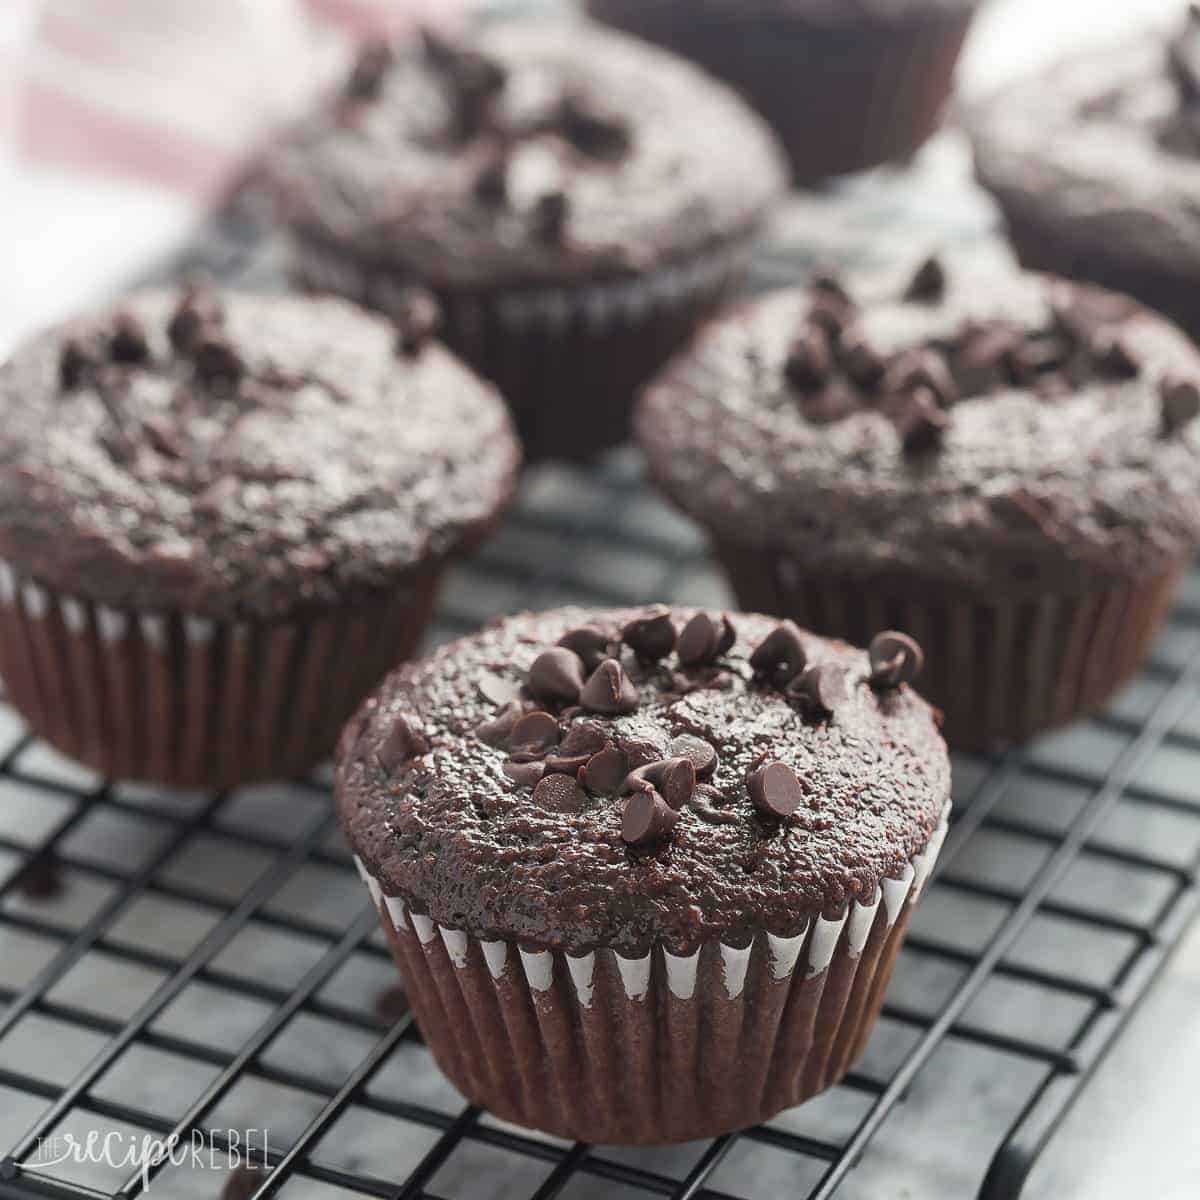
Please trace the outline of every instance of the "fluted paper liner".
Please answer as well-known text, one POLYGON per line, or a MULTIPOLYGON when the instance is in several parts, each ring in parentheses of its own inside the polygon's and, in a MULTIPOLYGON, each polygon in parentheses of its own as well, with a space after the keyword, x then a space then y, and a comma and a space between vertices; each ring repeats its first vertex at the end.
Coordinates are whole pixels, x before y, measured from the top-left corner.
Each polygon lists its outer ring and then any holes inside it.
POLYGON ((675 1142, 708 1137, 763 1121, 838 1082, 862 1052, 872 1031, 914 906, 928 880, 948 829, 949 803, 928 846, 897 878, 885 880, 870 901, 850 903, 838 919, 818 918, 787 939, 764 931, 744 947, 709 941, 690 954, 678 955, 661 945, 637 959, 604 948, 576 956, 504 940, 483 940, 436 923, 385 892, 357 858, 355 863, 380 915, 419 1025, 438 1063, 461 1092, 499 1117, 570 1139, 623 1144, 675 1142))
POLYGON ((123 611, 60 593, 20 576, 0 561, 0 672, 8 697, 34 732, 64 753, 115 778, 149 780, 179 787, 219 787, 298 774, 330 755, 344 721, 385 672, 415 651, 432 613, 441 572, 431 570, 406 587, 303 619, 273 622, 220 622, 182 614, 123 611))
MULTIPOLYGON (((445 342, 499 387, 513 412, 527 460, 548 457, 587 459, 627 438, 635 393, 738 284, 749 266, 750 243, 744 238, 645 277, 561 288, 439 293, 445 342)), ((300 238, 295 256, 295 273, 306 288, 343 294, 385 313, 395 314, 407 282, 308 238, 300 238)))
POLYGON ((805 572, 786 559, 719 541, 714 546, 743 609, 785 616, 813 632, 865 646, 882 629, 901 629, 917 639, 925 651, 925 668, 914 687, 945 714, 944 737, 956 749, 986 750, 1005 743, 1017 743, 1100 710, 1138 670, 1168 616, 1175 591, 1188 563, 1184 561, 1157 575, 1080 594, 1049 594, 1009 602, 998 587, 993 594, 957 589, 914 578, 877 579, 826 572, 805 572))

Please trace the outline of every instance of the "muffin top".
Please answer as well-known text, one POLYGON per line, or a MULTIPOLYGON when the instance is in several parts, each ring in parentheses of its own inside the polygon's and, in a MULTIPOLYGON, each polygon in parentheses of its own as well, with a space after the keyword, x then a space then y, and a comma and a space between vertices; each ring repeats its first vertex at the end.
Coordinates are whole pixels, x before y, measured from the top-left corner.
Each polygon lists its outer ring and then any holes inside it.
POLYGON ((649 389, 636 418, 652 475, 678 504, 721 536, 784 555, 806 569, 878 575, 897 569, 969 586, 1002 584, 1009 591, 1075 590, 1163 567, 1200 541, 1200 357, 1181 332, 1125 297, 1011 269, 973 276, 948 270, 935 257, 922 264, 910 281, 872 279, 852 294, 837 278, 819 274, 808 288, 773 293, 714 323, 649 389))
POLYGON ((1191 4, 1182 24, 1102 49, 1082 52, 1006 87, 971 114, 968 123, 975 143, 977 172, 986 186, 1005 193, 1007 203, 1036 205, 1040 220, 1061 222, 1068 245, 1102 244, 1106 257, 1151 264, 1173 275, 1200 277, 1200 9, 1191 4))
POLYGON ((583 24, 504 24, 467 43, 428 33, 412 47, 368 46, 340 96, 269 152, 267 165, 283 214, 299 235, 351 250, 396 272, 451 286, 505 287, 573 282, 646 273, 753 230, 785 186, 785 172, 770 133, 733 92, 684 62, 633 39, 583 24))
POLYGON ((395 672, 349 724, 339 750, 336 786, 341 819, 350 844, 385 890, 451 928, 579 953, 602 945, 639 955, 659 940, 678 953, 714 936, 743 946, 759 930, 792 937, 814 916, 875 895, 881 879, 897 875, 927 844, 949 797, 949 762, 932 709, 906 685, 919 668, 920 649, 902 635, 880 636, 869 653, 804 633, 768 617, 660 607, 631 610, 564 609, 506 619, 395 672))
POLYGON ((116 306, 37 335, 0 368, 0 555, 24 575, 83 598, 125 609, 178 611, 196 617, 275 617, 346 598, 357 589, 401 585, 410 571, 458 549, 484 531, 511 494, 520 455, 505 408, 495 393, 429 338, 436 310, 416 292, 401 328, 340 301, 222 293, 194 287, 132 295, 116 306))

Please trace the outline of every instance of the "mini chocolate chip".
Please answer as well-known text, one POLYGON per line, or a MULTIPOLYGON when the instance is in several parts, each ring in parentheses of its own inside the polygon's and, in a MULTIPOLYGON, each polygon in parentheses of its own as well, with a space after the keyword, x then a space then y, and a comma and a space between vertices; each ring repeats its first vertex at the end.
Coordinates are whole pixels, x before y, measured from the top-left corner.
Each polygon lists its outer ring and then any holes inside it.
POLYGON ((477 197, 489 205, 499 206, 506 203, 508 196, 508 157, 501 148, 495 148, 486 155, 477 171, 474 182, 474 192, 477 197))
POLYGON ((582 778, 584 785, 588 790, 596 793, 607 794, 616 792, 628 773, 629 760, 625 754, 611 743, 590 757, 584 768, 582 778))
POLYGON ((923 667, 924 659, 923 652, 916 640, 903 633, 895 631, 885 631, 875 636, 871 641, 868 653, 871 668, 870 681, 873 687, 885 689, 897 687, 902 683, 912 683, 919 675, 923 667))
POLYGON ((534 787, 541 780, 548 769, 548 764, 540 761, 521 761, 509 759, 502 763, 502 770, 505 776, 521 787, 534 787))
POLYGON ((377 753, 377 759, 385 771, 390 773, 409 760, 427 753, 430 747, 426 737, 403 716, 397 716, 377 753))
POLYGON ((852 307, 853 299, 839 277, 831 271, 822 269, 814 273, 809 280, 809 287, 811 291, 832 299, 844 307, 852 307))
POLYGON ((689 803, 695 790, 697 779, 695 765, 686 757, 678 757, 668 761, 663 770, 659 786, 662 796, 671 808, 679 810, 689 803))
POLYGON ((1009 375, 1008 361, 1018 347, 1018 338, 1011 330, 1003 328, 977 330, 969 335, 957 354, 954 363, 954 374, 960 396, 968 396, 982 394, 999 384, 1007 382, 1009 375))
POLYGON ((675 648, 677 633, 668 609, 663 606, 653 606, 638 617, 627 623, 622 632, 622 639, 643 662, 656 662, 667 656, 675 648))
POLYGON ((847 698, 845 674, 841 668, 831 663, 810 666, 791 684, 789 691, 814 712, 824 715, 831 715, 847 698))
POLYGON ((570 204, 566 193, 561 190, 554 190, 541 195, 534 206, 532 221, 535 234, 543 241, 556 243, 564 240, 570 209, 570 204))
POLYGON ((942 407, 948 406, 958 399, 958 390, 954 378, 944 357, 936 351, 927 349, 902 353, 889 367, 882 383, 883 391, 892 394, 912 393, 921 388, 928 388, 942 407))
POLYGON ((591 157, 611 162, 619 160, 628 153, 631 145, 631 131, 627 122, 617 115, 599 113, 589 107, 584 99, 569 93, 563 100, 559 115, 559 125, 567 139, 578 150, 591 157))
POLYGON ((549 811, 568 814, 581 812, 587 800, 586 794, 573 776, 562 774, 546 774, 534 788, 533 799, 540 806, 549 811))
POLYGON ((561 745, 557 750, 551 752, 545 759, 545 767, 548 772, 575 775, 585 766, 591 756, 584 753, 569 755, 562 753, 561 745))
POLYGON ((946 413, 939 407, 933 394, 929 389, 921 387, 914 392, 909 404, 897 423, 903 451, 906 456, 919 456, 941 448, 949 420, 946 413))
POLYGON ((440 68, 447 69, 461 51, 461 47, 446 34, 430 26, 422 25, 417 32, 423 54, 430 63, 440 68))
POLYGON ((802 332, 793 342, 784 365, 784 377, 789 386, 804 393, 814 392, 822 388, 829 378, 832 366, 828 342, 824 334, 818 329, 813 328, 802 332))
POLYGON ((610 657, 613 649, 610 637, 602 631, 593 627, 581 627, 562 635, 557 644, 571 650, 579 656, 584 664, 585 671, 592 672, 606 659, 610 657))
POLYGON ((711 779, 718 766, 717 750, 707 741, 692 734, 683 734, 674 738, 670 744, 671 757, 688 759, 694 767, 697 779, 703 781, 711 779))
POLYGON ((727 615, 723 615, 719 623, 707 613, 701 612, 696 614, 689 620, 680 634, 676 648, 680 664, 686 667, 709 665, 733 647, 736 637, 736 632, 727 615))
POLYGON ((476 729, 477 736, 489 745, 498 746, 506 745, 517 722, 526 712, 525 705, 517 699, 505 704, 495 717, 480 724, 476 729))
POLYGON ((59 359, 59 383, 62 390, 70 391, 77 387, 95 364, 85 349, 81 341, 71 337, 62 344, 59 359))
POLYGON ((185 287, 178 304, 167 325, 168 338, 177 353, 190 354, 198 344, 206 330, 220 325, 223 315, 218 295, 213 291, 196 283, 185 287))
POLYGON ((586 682, 580 697, 583 707, 590 712, 612 715, 631 713, 637 709, 639 704, 638 692, 619 662, 614 659, 607 659, 599 665, 586 682))
POLYGON ((839 361, 844 371, 857 386, 867 391, 873 391, 879 388, 886 374, 886 364, 883 358, 867 341, 861 331, 852 329, 843 334, 838 350, 839 361))
POLYGON ((540 654, 534 661, 529 670, 526 685, 530 694, 540 699, 573 703, 578 701, 585 681, 583 664, 578 655, 565 647, 555 647, 540 654))
POLYGON ((850 322, 852 313, 849 306, 829 292, 817 292, 810 305, 808 313, 808 321, 810 325, 822 331, 830 341, 836 343, 850 322))
POLYGON ((806 665, 806 654, 797 628, 793 622, 785 621, 776 627, 751 654, 749 662, 756 676, 762 681, 781 688, 786 686, 806 665))
POLYGON ((799 781, 794 771, 784 763, 775 761, 765 764, 750 774, 747 780, 748 793, 756 809, 765 816, 782 820, 792 815, 802 802, 803 792, 799 781))
POLYGON ((1164 435, 1170 435, 1176 433, 1196 417, 1200 412, 1200 388, 1192 380, 1173 379, 1168 377, 1162 380, 1160 387, 1161 409, 1161 429, 1164 435))
POLYGON ((944 299, 947 283, 946 272, 939 258, 934 254, 921 263, 912 277, 904 294, 904 299, 912 302, 935 303, 944 299))
POLYGON ((1080 313, 1074 305, 1074 296, 1069 290, 1058 294, 1050 304, 1051 325, 1056 332, 1075 347, 1090 345, 1092 338, 1092 328, 1087 318, 1080 313))
POLYGON ((192 354, 195 371, 200 378, 210 384, 235 384, 244 372, 245 366, 237 351, 225 341, 214 337, 204 337, 196 346, 192 354))
POLYGON ((428 289, 415 285, 404 287, 389 310, 397 329, 397 347, 400 353, 408 357, 416 357, 436 335, 441 325, 441 308, 435 296, 428 289))
POLYGON ((679 819, 678 813, 653 789, 635 792, 625 804, 622 820, 621 835, 626 844, 634 847, 643 848, 663 841, 668 837, 679 819))
POLYGON ((221 1200, 250 1200, 263 1185, 265 1178, 258 1167, 242 1163, 227 1178, 222 1189, 221 1200))
POLYGON ((577 722, 570 727, 559 746, 559 753, 567 755, 592 755, 605 748, 609 741, 608 733, 603 725, 590 720, 577 722))
POLYGON ((560 736, 558 722, 551 714, 540 710, 535 710, 520 717, 513 726, 509 739, 509 750, 514 754, 543 755, 559 744, 560 736))
POLYGON ((490 702, 498 707, 506 705, 519 698, 521 689, 517 682, 492 672, 482 672, 476 681, 476 686, 480 694, 490 702))
POLYGON ((115 327, 109 342, 109 351, 112 361, 124 364, 132 364, 144 362, 149 356, 149 346, 146 333, 141 323, 129 313, 122 313, 117 317, 115 327))
POLYGON ((1105 376, 1118 380, 1132 380, 1140 374, 1140 365, 1125 341, 1116 335, 1101 335, 1093 346, 1093 353, 1097 369, 1105 376))
POLYGON ((21 893, 25 898, 36 901, 55 899, 64 893, 65 887, 57 862, 52 857, 40 857, 29 864, 21 875, 18 886, 21 893))
POLYGON ((366 43, 360 48, 351 73, 344 87, 344 94, 352 99, 375 100, 380 95, 387 72, 393 61, 393 51, 385 41, 377 40, 366 43))

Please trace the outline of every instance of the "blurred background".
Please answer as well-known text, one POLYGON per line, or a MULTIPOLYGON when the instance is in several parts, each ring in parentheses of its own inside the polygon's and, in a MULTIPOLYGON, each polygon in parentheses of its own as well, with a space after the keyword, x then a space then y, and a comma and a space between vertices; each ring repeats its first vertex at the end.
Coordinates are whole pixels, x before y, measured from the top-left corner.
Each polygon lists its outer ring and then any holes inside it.
MULTIPOLYGON (((321 93, 342 72, 357 39, 377 33, 402 35, 422 21, 460 24, 477 9, 490 19, 525 10, 550 11, 562 5, 465 0, 0 0, 0 263, 0 352, 32 329, 162 269, 189 243, 211 209, 225 197, 257 145, 321 93)), ((1043 1200, 1125 1200, 1137 1191, 1179 1200, 1200 1195, 1200 1154, 1193 1083, 1200 1065, 1200 937, 1190 938, 1036 1171, 1027 1195, 1043 1200)), ((778 244, 790 251, 757 267, 761 282, 786 282, 797 260, 819 256, 868 264, 902 250, 908 260, 935 244, 983 255, 1006 254, 991 204, 970 180, 968 151, 952 120, 908 168, 884 168, 796 196, 779 218, 778 244)), ((960 72, 960 104, 1068 50, 1131 35, 1140 27, 1179 16, 1180 0, 991 0, 973 29, 960 72)), ((897 1181, 893 1196, 924 1196, 922 1170, 935 1168, 898 1150, 880 1167, 897 1181)), ((957 1104, 969 1123, 974 1092, 966 1087, 957 1104)), ((898 1147, 915 1132, 901 1123, 890 1144, 898 1147)), ((956 1157, 942 1143, 938 1171, 956 1157)))

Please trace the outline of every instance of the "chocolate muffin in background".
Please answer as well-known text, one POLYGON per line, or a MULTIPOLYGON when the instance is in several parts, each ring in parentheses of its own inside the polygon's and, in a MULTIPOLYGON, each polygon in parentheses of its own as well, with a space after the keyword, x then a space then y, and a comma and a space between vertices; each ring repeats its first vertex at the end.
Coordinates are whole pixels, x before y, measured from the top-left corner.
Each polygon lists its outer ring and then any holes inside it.
POLYGON ((256 296, 193 288, 142 293, 35 337, 0 368, 0 664, 9 698, 34 731, 61 750, 113 776, 212 787, 301 772, 330 753, 346 717, 389 668, 414 651, 427 624, 445 561, 479 540, 503 511, 515 486, 520 451, 500 397, 429 337, 429 307, 414 304, 414 317, 402 330, 343 301, 256 296))
POLYGON ((968 115, 978 178, 1000 204, 1016 252, 1025 265, 1100 284, 1132 295, 1172 318, 1194 337, 1200 337, 1200 306, 1195 298, 1200 281, 1200 8, 1190 4, 1179 25, 1104 49, 1083 52, 1010 85, 968 115))
POLYGON ((265 169, 291 234, 295 277, 310 289, 337 292, 390 313, 404 313, 406 286, 416 279, 435 291, 444 309, 444 336, 452 347, 501 388, 512 408, 529 457, 587 458, 628 437, 629 412, 636 388, 680 345, 741 276, 763 220, 785 187, 781 155, 765 126, 732 93, 691 66, 645 44, 586 25, 517 23, 456 43, 430 33, 413 47, 368 47, 342 94, 268 153, 265 169))
POLYGON ((912 156, 936 129, 950 92, 962 44, 981 0, 605 0, 586 0, 593 17, 680 53, 731 84, 771 123, 789 155, 795 182, 802 185, 912 156))
POLYGON ((875 279, 852 291, 830 275, 763 298, 714 323, 649 388, 636 420, 651 475, 672 500, 708 529, 742 607, 774 612, 828 635, 863 641, 879 628, 903 628, 921 640, 930 658, 921 693, 946 711, 946 737, 953 747, 982 748, 1020 740, 1098 709, 1137 668, 1167 614, 1173 591, 1200 538, 1200 357, 1181 332, 1126 297, 1015 270, 966 275, 930 258, 908 282, 875 279))
POLYGON ((350 722, 340 744, 335 784, 341 821, 390 941, 417 1019, 437 1062, 463 1094, 504 1119, 587 1142, 653 1144, 712 1136, 767 1119, 840 1080, 861 1052, 875 1023, 909 919, 945 836, 950 805, 949 760, 931 709, 907 686, 920 669, 921 648, 903 634, 883 632, 867 652, 824 640, 767 617, 658 607, 632 610, 564 609, 501 621, 394 673, 350 722))

